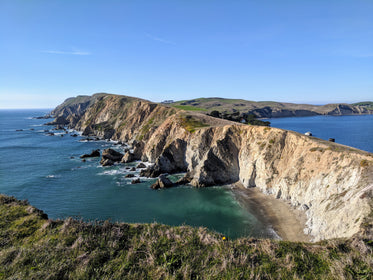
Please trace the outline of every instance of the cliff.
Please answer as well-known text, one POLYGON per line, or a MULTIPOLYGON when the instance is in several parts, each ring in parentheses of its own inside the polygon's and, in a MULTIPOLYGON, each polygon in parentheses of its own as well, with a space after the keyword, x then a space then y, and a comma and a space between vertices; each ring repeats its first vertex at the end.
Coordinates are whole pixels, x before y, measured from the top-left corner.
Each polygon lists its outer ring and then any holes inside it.
POLYGON ((233 124, 228 121, 214 118, 195 112, 187 112, 177 108, 157 104, 143 100, 124 96, 99 94, 82 101, 69 99, 52 112, 56 119, 66 118, 70 127, 83 131, 83 135, 96 135, 126 142, 132 145, 134 158, 154 163, 144 174, 154 177, 162 173, 187 172, 184 180, 197 187, 240 182, 246 187, 256 187, 267 194, 289 201, 296 207, 303 209, 307 215, 307 233, 311 235, 314 241, 338 237, 349 237, 365 228, 372 225, 373 169, 373 154, 289 131, 273 128, 233 124))

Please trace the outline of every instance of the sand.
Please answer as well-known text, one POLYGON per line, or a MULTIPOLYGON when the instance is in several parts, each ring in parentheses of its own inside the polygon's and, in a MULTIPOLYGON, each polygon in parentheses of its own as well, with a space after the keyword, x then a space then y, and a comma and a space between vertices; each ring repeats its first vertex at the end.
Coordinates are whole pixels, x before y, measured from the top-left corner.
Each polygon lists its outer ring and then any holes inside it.
POLYGON ((259 219, 271 225, 273 229, 282 240, 305 242, 309 242, 311 238, 302 231, 305 227, 306 217, 305 213, 301 210, 295 209, 288 203, 282 200, 277 199, 269 195, 265 195, 256 188, 245 188, 242 186, 236 184, 232 189, 238 201, 246 208, 255 210, 259 219))

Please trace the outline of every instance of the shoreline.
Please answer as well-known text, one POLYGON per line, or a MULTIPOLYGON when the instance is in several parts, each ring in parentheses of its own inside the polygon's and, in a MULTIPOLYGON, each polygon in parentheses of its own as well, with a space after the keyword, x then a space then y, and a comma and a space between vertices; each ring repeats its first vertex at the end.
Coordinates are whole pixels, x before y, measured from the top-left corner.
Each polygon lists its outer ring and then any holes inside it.
POLYGON ((240 204, 246 209, 252 213, 257 213, 258 218, 271 226, 277 235, 284 241, 303 242, 311 242, 311 236, 305 234, 303 231, 305 227, 306 220, 306 216, 304 212, 294 208, 289 204, 284 201, 275 198, 269 195, 266 195, 256 188, 245 188, 241 185, 236 183, 233 186, 232 190, 235 197, 240 204))

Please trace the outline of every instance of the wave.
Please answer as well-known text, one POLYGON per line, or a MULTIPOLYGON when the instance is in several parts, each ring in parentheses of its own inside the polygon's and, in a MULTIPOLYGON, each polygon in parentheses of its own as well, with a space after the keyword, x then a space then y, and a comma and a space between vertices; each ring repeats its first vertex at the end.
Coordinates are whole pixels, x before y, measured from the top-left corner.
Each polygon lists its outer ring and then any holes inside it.
POLYGON ((53 174, 45 176, 45 178, 59 178, 62 176, 60 175, 56 175, 53 174))

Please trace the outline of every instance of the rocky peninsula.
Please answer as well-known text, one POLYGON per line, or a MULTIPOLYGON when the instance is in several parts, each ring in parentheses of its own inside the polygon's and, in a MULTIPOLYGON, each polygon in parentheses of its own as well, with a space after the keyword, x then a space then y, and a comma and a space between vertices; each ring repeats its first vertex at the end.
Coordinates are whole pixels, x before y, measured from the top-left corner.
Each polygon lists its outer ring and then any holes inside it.
POLYGON ((313 241, 332 238, 349 237, 362 232, 370 232, 372 224, 373 170, 373 155, 356 149, 289 131, 273 128, 239 124, 205 115, 197 111, 187 111, 173 106, 155 103, 137 98, 108 94, 96 94, 92 96, 80 96, 68 99, 50 113, 56 119, 50 124, 59 125, 66 125, 70 128, 82 131, 83 135, 115 140, 128 144, 130 148, 124 156, 128 159, 145 161, 152 164, 141 174, 151 177, 156 177, 164 173, 187 172, 182 181, 197 187, 225 184, 240 183, 246 188, 255 187, 264 193, 289 202, 295 207, 304 211, 307 217, 307 232, 313 241))

